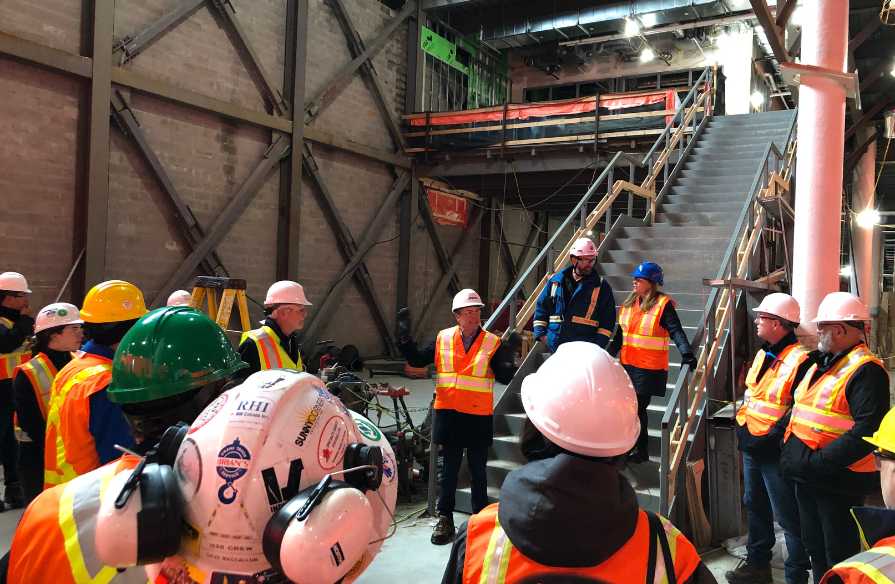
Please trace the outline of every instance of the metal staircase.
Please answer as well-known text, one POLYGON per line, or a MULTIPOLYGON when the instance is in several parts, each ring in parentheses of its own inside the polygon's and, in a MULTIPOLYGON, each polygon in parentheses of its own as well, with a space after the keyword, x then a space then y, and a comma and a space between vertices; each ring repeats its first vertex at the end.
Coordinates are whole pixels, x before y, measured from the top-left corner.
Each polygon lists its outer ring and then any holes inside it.
MULTIPOLYGON (((649 408, 649 462, 628 468, 642 508, 668 513, 674 499, 691 441, 679 438, 693 434, 703 413, 706 392, 717 375, 724 374, 725 325, 729 303, 727 294, 713 290, 705 300, 703 278, 747 277, 761 226, 768 220, 757 200, 772 188, 782 188, 783 178, 774 183, 773 172, 783 173, 787 185, 792 171, 795 111, 785 111, 711 118, 711 68, 706 70, 652 149, 640 161, 619 152, 518 281, 522 282, 541 261, 548 261, 548 273, 515 318, 515 304, 519 283, 513 288, 485 326, 489 331, 504 310, 510 310, 510 328, 520 328, 532 315, 535 300, 549 277, 566 265, 571 243, 593 227, 616 197, 626 191, 650 199, 646 217, 619 216, 599 248, 597 271, 612 284, 617 307, 623 302, 631 288, 631 273, 642 260, 660 263, 667 277, 663 290, 675 300, 680 319, 701 363, 695 375, 684 375, 680 370, 680 354, 672 345, 667 398, 653 398, 649 408), (560 232, 575 221, 588 203, 597 204, 554 262, 552 255, 560 232), (650 169, 641 186, 612 180, 614 167, 633 165, 650 169), (675 166, 666 163, 676 148, 680 154, 675 166), (660 173, 665 179, 660 193, 654 193, 660 173), (715 318, 704 319, 707 306, 715 318), (709 335, 704 335, 706 319, 709 323, 709 335), (685 147, 685 133, 691 133, 685 147)), ((518 436, 525 418, 519 394, 523 378, 536 370, 549 354, 542 342, 535 344, 516 376, 495 405, 494 442, 487 468, 489 499, 496 502, 505 476, 526 462, 519 449, 518 436)), ((463 473, 457 495, 457 510, 471 510, 467 473, 463 473)), ((741 295, 734 294, 734 307, 741 295)))

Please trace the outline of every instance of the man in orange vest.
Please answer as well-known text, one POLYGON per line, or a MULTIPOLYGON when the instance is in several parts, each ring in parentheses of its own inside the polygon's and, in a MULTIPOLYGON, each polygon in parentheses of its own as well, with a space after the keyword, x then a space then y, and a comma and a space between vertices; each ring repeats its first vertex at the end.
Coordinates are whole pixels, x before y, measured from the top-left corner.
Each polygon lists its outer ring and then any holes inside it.
POLYGON ((715 583, 715 579, 700 559, 693 545, 667 519, 639 509, 635 490, 619 470, 623 455, 632 448, 640 432, 634 388, 622 365, 593 343, 577 341, 560 345, 554 355, 522 382, 521 397, 527 417, 520 438, 522 453, 531 462, 508 474, 501 490, 499 504, 492 504, 460 526, 442 584, 501 584, 581 582, 616 584, 671 582, 682 584, 715 583))
POLYGON ((300 284, 290 281, 275 282, 269 289, 264 304, 265 320, 262 327, 243 334, 238 349, 241 359, 250 366, 237 375, 243 380, 253 373, 274 368, 284 368, 305 371, 300 355, 296 332, 302 329, 307 312, 304 306, 311 306, 300 284))
POLYGON ((791 418, 785 434, 781 458, 781 470, 784 477, 794 481, 800 516, 802 540, 810 556, 815 584, 833 566, 860 551, 860 535, 850 513, 852 507, 862 507, 865 496, 879 489, 880 484, 872 453, 874 447, 863 438, 873 436, 889 408, 889 377, 880 360, 871 353, 862 339, 865 323, 871 319, 867 307, 857 296, 844 292, 828 294, 819 307, 816 319, 820 354, 795 391, 791 418))
MULTIPOLYGON (((244 367, 222 329, 205 315, 189 307, 167 307, 153 311, 133 325, 115 352, 108 394, 119 405, 136 441, 131 450, 151 462, 173 466, 179 446, 186 434, 186 428, 165 432, 180 422, 190 424, 203 412, 210 419, 221 407, 204 409, 231 385, 229 376, 244 367)), ((27 508, 16 531, 9 554, 0 561, 0 580, 12 584, 27 584, 46 581, 56 584, 147 584, 147 573, 143 568, 120 570, 106 566, 99 560, 96 542, 97 521, 103 494, 116 474, 136 467, 140 460, 137 456, 125 455, 116 461, 44 491, 27 508)), ((148 534, 154 540, 147 547, 165 537, 165 529, 148 534)), ((155 509, 167 509, 163 500, 155 509)))
POLYGON ((746 399, 737 414, 738 449, 743 452, 745 486, 744 503, 748 510, 748 526, 747 561, 735 570, 726 573, 725 577, 730 584, 769 584, 773 581, 770 564, 775 543, 774 522, 775 517, 784 532, 788 555, 784 563, 786 581, 795 584, 807 584, 810 561, 801 540, 801 532, 794 486, 782 478, 779 467, 781 440, 785 432, 788 413, 792 405, 792 394, 813 363, 794 333, 800 321, 800 306, 794 298, 786 294, 775 293, 767 295, 756 309, 755 323, 757 336, 765 341, 754 358, 746 380, 746 399))
POLYGON ((482 300, 474 290, 464 289, 454 296, 452 309, 458 325, 441 331, 434 342, 420 351, 410 336, 410 312, 405 308, 397 314, 397 346, 412 367, 427 367, 435 362, 437 371, 433 443, 441 446, 443 455, 443 471, 439 481, 440 497, 437 505, 439 517, 431 539, 433 544, 440 545, 448 543, 454 535, 453 513, 459 472, 465 447, 471 478, 471 499, 473 514, 488 506, 486 467, 489 449, 493 440, 493 387, 495 379, 501 383, 508 384, 515 373, 515 354, 521 342, 517 335, 506 343, 501 343, 501 338, 480 328, 482 300))
MULTIPOLYGON (((34 332, 34 320, 28 298, 31 291, 24 276, 15 272, 0 273, 0 461, 3 465, 6 490, 4 494, 7 503, 14 508, 24 507, 24 496, 17 472, 17 445, 13 424, 14 410, 12 395, 13 378, 16 368, 29 360, 31 355, 27 340, 34 332)), ((0 501, 0 511, 4 504, 0 501)))
POLYGON ((864 439, 878 448, 874 452, 875 466, 880 473, 883 499, 887 509, 857 507, 852 509, 852 513, 859 528, 863 544, 867 551, 856 555, 834 566, 824 577, 821 584, 892 584, 895 580, 895 409, 889 410, 874 437, 864 439))
POLYGON ((59 372, 53 382, 47 416, 44 468, 44 489, 64 483, 119 458, 121 454, 114 445, 133 446, 133 439, 119 405, 110 401, 105 390, 111 378, 112 359, 120 341, 146 311, 143 295, 134 285, 120 280, 113 280, 99 284, 91 289, 86 296, 80 313, 85 335, 90 340, 83 346, 82 351, 59 372))

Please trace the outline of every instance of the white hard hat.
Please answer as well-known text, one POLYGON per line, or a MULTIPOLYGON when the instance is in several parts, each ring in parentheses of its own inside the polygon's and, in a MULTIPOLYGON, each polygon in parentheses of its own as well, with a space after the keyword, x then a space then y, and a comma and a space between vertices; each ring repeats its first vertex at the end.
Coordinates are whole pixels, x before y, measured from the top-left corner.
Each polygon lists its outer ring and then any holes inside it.
POLYGON ((268 306, 276 304, 298 304, 311 306, 311 304, 307 299, 301 285, 292 281, 285 280, 274 283, 268 290, 264 305, 268 306))
POLYGON ((575 341, 560 345, 554 355, 545 361, 538 371, 522 380, 521 395, 524 409, 529 418, 545 437, 562 448, 585 456, 610 457, 625 453, 633 447, 640 433, 636 395, 631 380, 621 364, 600 347, 590 342, 575 341))
POLYGON ((787 294, 779 293, 773 293, 766 296, 762 301, 758 307, 753 310, 756 313, 765 313, 780 317, 785 320, 796 323, 800 322, 800 307, 796 299, 787 294))
POLYGON ((191 299, 191 294, 184 290, 177 290, 171 294, 168 298, 166 306, 189 306, 191 299))
POLYGON ((32 293, 25 278, 22 274, 15 272, 5 272, 0 275, 0 291, 17 292, 32 293))
POLYGON ((868 307, 858 296, 845 292, 835 292, 827 295, 818 307, 817 316, 811 321, 815 323, 822 322, 871 321, 868 307))
POLYGON ((454 296, 452 306, 452 312, 466 307, 484 307, 484 303, 482 301, 480 296, 473 289, 463 289, 454 296))
POLYGON ((579 238, 574 243, 570 251, 570 255, 575 256, 597 256, 597 247, 591 239, 587 238, 579 238))
MULTIPOLYGON (((174 533, 180 547, 174 559, 181 559, 207 575, 217 572, 252 581, 252 574, 272 568, 267 555, 271 542, 265 528, 277 512, 318 485, 328 475, 356 465, 350 458, 349 445, 377 446, 382 450, 383 473, 378 492, 343 488, 327 493, 306 519, 287 518, 286 526, 275 546, 282 569, 290 580, 300 584, 332 584, 344 577, 344 583, 354 580, 373 560, 389 530, 397 493, 397 468, 393 451, 377 427, 360 415, 350 411, 312 375, 274 368, 253 374, 243 384, 222 394, 196 418, 178 449, 173 474, 183 502, 183 526, 197 535, 192 541, 174 533)), ((130 470, 115 476, 103 499, 96 530, 97 555, 104 564, 116 567, 134 566, 139 545, 134 517, 141 506, 136 492, 122 510, 113 505, 130 470)), ((145 566, 150 582, 163 570, 163 563, 145 566)), ((342 473, 333 477, 333 481, 348 481, 342 473)))
POLYGON ((82 324, 84 321, 80 319, 80 315, 76 306, 66 303, 55 303, 42 308, 36 316, 34 331, 35 333, 46 329, 74 324, 82 324))

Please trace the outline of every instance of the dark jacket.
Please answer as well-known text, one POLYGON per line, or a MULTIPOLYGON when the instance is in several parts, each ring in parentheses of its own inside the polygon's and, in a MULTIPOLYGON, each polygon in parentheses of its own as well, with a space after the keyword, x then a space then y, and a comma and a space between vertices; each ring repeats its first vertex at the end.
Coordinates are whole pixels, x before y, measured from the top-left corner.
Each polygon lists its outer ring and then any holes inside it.
MULTIPOLYGON (((641 368, 630 365, 623 365, 631 380, 636 392, 641 395, 658 396, 665 396, 668 379, 668 370, 656 370, 641 368)), ((678 348, 681 355, 693 352, 675 309, 670 301, 665 306, 662 311, 659 322, 660 326, 667 330, 672 340, 678 348)), ((621 349, 623 341, 623 335, 620 326, 606 350, 613 356, 617 356, 621 349)))
MULTIPOLYGON (((625 545, 635 533, 639 515, 637 498, 633 488, 614 466, 562 454, 553 458, 532 462, 508 475, 501 490, 497 518, 515 548, 527 558, 541 564, 559 568, 579 568, 596 566, 608 559, 625 545)), ((457 533, 442 584, 462 584, 467 540, 467 524, 463 523, 457 533)), ((715 582, 714 578, 703 563, 686 584, 715 582)))
POLYGON ((552 277, 539 295, 534 312, 534 335, 536 339, 546 335, 548 347, 554 352, 560 344, 573 341, 584 341, 594 343, 603 348, 607 346, 608 342, 616 323, 616 310, 612 289, 608 282, 599 276, 595 267, 588 276, 568 288, 575 288, 570 298, 562 279, 567 278, 567 284, 572 278, 572 265, 552 277), (599 289, 598 301, 591 315, 590 307, 593 291, 599 289), (574 322, 574 318, 586 319, 589 315, 589 322, 574 322), (561 322, 551 322, 550 317, 561 317, 561 322), (553 296, 553 284, 559 284, 553 296))
MULTIPOLYGON (((46 426, 46 421, 43 416, 36 392, 28 376, 20 370, 13 380, 13 392, 12 396, 19 427, 28 434, 31 442, 19 442, 18 469, 31 469, 44 468, 44 453, 46 426)), ((72 359, 71 352, 45 349, 42 352, 47 356, 58 372, 72 359)), ((33 351, 32 357, 36 356, 40 351, 33 351)))
MULTIPOLYGON (((491 446, 493 439, 493 415, 481 415, 469 414, 447 409, 435 409, 433 440, 436 444, 447 446, 478 447, 491 446)), ((399 342, 398 348, 411 367, 427 367, 435 362, 436 343, 434 341, 421 351, 411 339, 403 343, 399 342)), ((498 383, 507 384, 511 381, 515 372, 514 355, 510 354, 506 345, 500 345, 492 356, 490 366, 498 383)), ((482 333, 481 327, 476 337, 482 333)))
MULTIPOLYGON (((736 424, 736 431, 738 439, 738 449, 753 456, 774 457, 779 457, 781 445, 790 416, 785 414, 770 430, 765 436, 755 436, 750 433, 747 426, 736 424)), ((767 341, 762 344, 761 349, 765 352, 764 361, 756 379, 760 381, 768 370, 771 363, 788 347, 799 342, 794 332, 790 332, 776 344, 772 345, 767 341)), ((797 370, 792 388, 793 394, 807 372, 814 363, 814 357, 808 357, 797 370)))
MULTIPOLYGON (((895 510, 866 507, 852 507, 852 514, 859 527, 863 542, 868 549, 878 546, 883 539, 895 537, 895 510)), ((840 575, 828 573, 826 584, 844 584, 840 575)), ((891 546, 891 542, 882 542, 886 546, 891 546)))
MULTIPOLYGON (((241 370, 234 374, 234 378, 244 381, 248 376, 261 370, 261 366, 260 357, 257 346, 253 340, 248 339, 239 345, 237 350, 242 360, 250 366, 241 370)), ((268 318, 264 321, 263 326, 267 326, 273 330, 275 334, 279 337, 280 345, 293 362, 297 362, 299 353, 299 348, 296 336, 297 330, 290 335, 284 335, 277 323, 272 318, 268 318)))
MULTIPOLYGON (((875 363, 867 363, 857 368, 845 388, 845 395, 851 415, 855 422, 852 428, 822 449, 813 450, 793 434, 783 445, 781 457, 781 472, 785 478, 825 491, 868 495, 880 488, 879 472, 856 472, 846 468, 871 453, 876 448, 862 438, 872 436, 889 410, 889 377, 884 368, 875 363)), ((811 379, 812 385, 851 351, 852 347, 835 355, 819 354, 818 367, 811 379)))
MULTIPOLYGON (((129 424, 121 409, 121 404, 113 402, 108 398, 107 387, 90 395, 89 400, 89 432, 94 437, 95 447, 100 459, 100 464, 104 465, 120 458, 123 454, 114 447, 118 445, 130 448, 135 444, 135 440, 131 432, 129 424)), ((115 349, 89 340, 82 348, 82 352, 104 357, 110 360, 114 359, 115 349)))
MULTIPOLYGON (((34 334, 34 327, 35 321, 31 316, 23 315, 18 311, 4 306, 0 306, 0 316, 11 320, 14 325, 10 328, 0 327, 0 354, 11 353, 24 344, 26 340, 34 334)), ((12 405, 12 379, 0 380, 0 405, 12 405)))

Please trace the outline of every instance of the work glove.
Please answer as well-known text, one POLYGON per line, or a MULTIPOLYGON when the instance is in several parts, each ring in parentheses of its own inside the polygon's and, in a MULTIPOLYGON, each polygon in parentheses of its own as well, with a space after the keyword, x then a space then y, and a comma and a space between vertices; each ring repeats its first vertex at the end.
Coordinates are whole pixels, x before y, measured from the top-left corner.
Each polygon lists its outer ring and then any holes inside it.
POLYGON ((695 370, 697 366, 698 362, 696 358, 692 352, 687 352, 682 355, 682 365, 685 365, 689 367, 691 372, 695 370))
POLYGON ((397 314, 396 327, 396 340, 399 345, 407 343, 411 340, 411 318, 409 309, 405 307, 399 310, 397 314))

